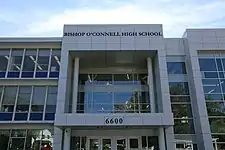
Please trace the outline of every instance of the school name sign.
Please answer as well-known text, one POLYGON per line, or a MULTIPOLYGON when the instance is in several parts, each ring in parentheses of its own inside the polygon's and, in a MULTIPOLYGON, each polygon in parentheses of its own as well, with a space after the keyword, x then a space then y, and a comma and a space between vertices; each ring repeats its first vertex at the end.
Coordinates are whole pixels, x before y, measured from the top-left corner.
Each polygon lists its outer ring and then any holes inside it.
POLYGON ((157 36, 155 37, 159 36, 163 36, 162 32, 64 32, 64 36, 76 37, 79 36, 77 37, 82 36, 150 36, 148 37, 157 36))

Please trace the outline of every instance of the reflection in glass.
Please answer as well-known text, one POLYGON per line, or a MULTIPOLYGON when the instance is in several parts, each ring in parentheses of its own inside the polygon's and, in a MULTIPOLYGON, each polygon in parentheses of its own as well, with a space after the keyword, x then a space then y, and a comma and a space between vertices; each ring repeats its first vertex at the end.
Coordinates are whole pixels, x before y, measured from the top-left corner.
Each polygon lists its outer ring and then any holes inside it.
POLYGON ((173 95, 189 95, 189 93, 188 82, 169 82, 170 94, 173 95))
POLYGON ((0 130, 0 148, 3 150, 7 150, 9 140, 10 134, 10 130, 0 130))
POLYGON ((42 120, 44 106, 46 91, 46 87, 44 86, 35 86, 33 89, 33 96, 31 106, 31 111, 30 120, 42 120))
POLYGON ((117 150, 126 150, 126 140, 124 139, 119 139, 115 140, 117 141, 117 150))
POLYGON ((36 73, 35 77, 41 77, 39 78, 46 77, 47 77, 47 75, 49 63, 50 49, 40 49, 38 52, 38 56, 36 68, 36 73))
POLYGON ((203 71, 216 71, 217 70, 216 65, 215 59, 208 59, 204 58, 204 60, 202 57, 200 60, 199 58, 200 70, 203 71))
POLYGON ((48 88, 48 92, 46 106, 46 112, 55 112, 56 108, 57 94, 57 90, 58 90, 57 86, 49 86, 48 88))
POLYGON ((210 128, 211 126, 211 132, 214 133, 225 133, 225 118, 209 118, 210 128))
POLYGON ((9 66, 9 68, 8 77, 13 78, 18 78, 20 74, 21 69, 21 65, 23 56, 24 49, 13 49, 11 55, 9 66))
POLYGON ((186 118, 184 117, 188 118, 192 118, 192 114, 191 105, 189 104, 172 104, 172 111, 174 115, 174 118, 186 118))
POLYGON ((111 150, 111 139, 102 139, 102 150, 111 150))
POLYGON ((61 52, 60 49, 53 49, 52 52, 51 60, 50 73, 50 77, 54 77, 52 78, 56 77, 59 77, 60 61, 61 57, 60 56, 61 52))
POLYGON ((183 62, 167 62, 167 68, 168 74, 186 74, 186 70, 185 63, 183 62))
POLYGON ((9 61, 9 54, 10 50, 2 50, 1 48, 0 53, 0 78, 4 78, 7 70, 7 66, 9 61))
POLYGON ((177 134, 191 134, 195 133, 193 122, 193 121, 192 119, 188 119, 185 118, 181 119, 174 119, 174 133, 177 134))
POLYGON ((99 139, 90 139, 90 146, 89 144, 90 150, 98 150, 99 146, 99 139))
POLYGON ((206 103, 208 115, 211 116, 225 116, 225 110, 224 103, 222 102, 208 102, 206 103))
POLYGON ((37 49, 29 49, 25 51, 25 55, 24 59, 23 68, 22 77, 31 78, 33 77, 35 67, 35 63, 36 65, 37 63, 36 59, 37 49))
POLYGON ((148 78, 146 74, 118 74, 114 75, 110 74, 99 74, 95 75, 91 74, 80 74, 79 77, 79 85, 80 83, 79 90, 77 108, 79 113, 145 113, 150 112, 149 97, 147 82, 147 78, 148 78))
POLYGON ((5 86, 3 99, 1 111, 4 112, 13 112, 14 107, 15 103, 16 95, 17 91, 17 87, 15 86, 8 86, 10 87, 6 87, 5 86))

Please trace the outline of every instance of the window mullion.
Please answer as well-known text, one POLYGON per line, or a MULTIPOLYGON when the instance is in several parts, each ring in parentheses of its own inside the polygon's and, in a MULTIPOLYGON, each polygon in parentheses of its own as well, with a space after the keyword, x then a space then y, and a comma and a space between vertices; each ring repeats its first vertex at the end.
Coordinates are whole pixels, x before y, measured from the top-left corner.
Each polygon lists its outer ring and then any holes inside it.
POLYGON ((22 58, 21 62, 22 61, 21 63, 20 72, 19 78, 23 77, 22 76, 22 73, 23 67, 25 56, 25 50, 27 49, 24 49, 23 55, 22 58))
POLYGON ((48 96, 49 86, 46 86, 45 93, 46 91, 45 96, 44 106, 43 113, 43 121, 45 119, 45 115, 46 109, 47 100, 48 96))
POLYGON ((12 48, 10 50, 8 62, 7 67, 5 78, 7 78, 9 70, 11 64, 11 60, 12 48))
POLYGON ((16 109, 18 101, 18 98, 20 86, 17 86, 16 99, 15 100, 13 113, 12 120, 16 119, 15 118, 16 109))
POLYGON ((2 111, 2 109, 3 97, 5 89, 5 86, 2 86, 2 92, 0 98, 0 111, 2 111))
POLYGON ((47 78, 49 78, 50 74, 51 69, 50 71, 51 68, 51 64, 52 52, 52 47, 50 50, 49 62, 48 67, 48 71, 47 78))
POLYGON ((38 59, 39 49, 37 49, 36 56, 35 60, 36 58, 35 62, 36 61, 34 68, 34 73, 33 78, 35 78, 36 74, 36 70, 38 62, 38 59))
POLYGON ((28 113, 28 116, 27 120, 29 121, 31 110, 32 103, 33 99, 34 87, 35 86, 30 87, 32 88, 31 91, 30 97, 30 101, 28 113))

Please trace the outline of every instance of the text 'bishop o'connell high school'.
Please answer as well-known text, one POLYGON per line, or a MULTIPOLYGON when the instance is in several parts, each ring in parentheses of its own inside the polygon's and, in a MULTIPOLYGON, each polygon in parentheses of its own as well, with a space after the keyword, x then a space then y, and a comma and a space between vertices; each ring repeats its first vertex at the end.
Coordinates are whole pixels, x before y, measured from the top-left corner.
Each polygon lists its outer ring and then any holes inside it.
POLYGON ((64 36, 163 36, 162 32, 64 32, 64 36))

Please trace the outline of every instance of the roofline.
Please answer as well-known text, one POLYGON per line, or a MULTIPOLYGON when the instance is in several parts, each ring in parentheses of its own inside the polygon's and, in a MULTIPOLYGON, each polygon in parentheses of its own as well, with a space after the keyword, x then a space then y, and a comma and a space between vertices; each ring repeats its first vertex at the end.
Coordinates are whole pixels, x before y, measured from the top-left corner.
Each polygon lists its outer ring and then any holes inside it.
POLYGON ((12 42, 22 43, 37 42, 37 43, 40 42, 62 42, 62 37, 0 37, 0 43, 14 43, 12 42))

